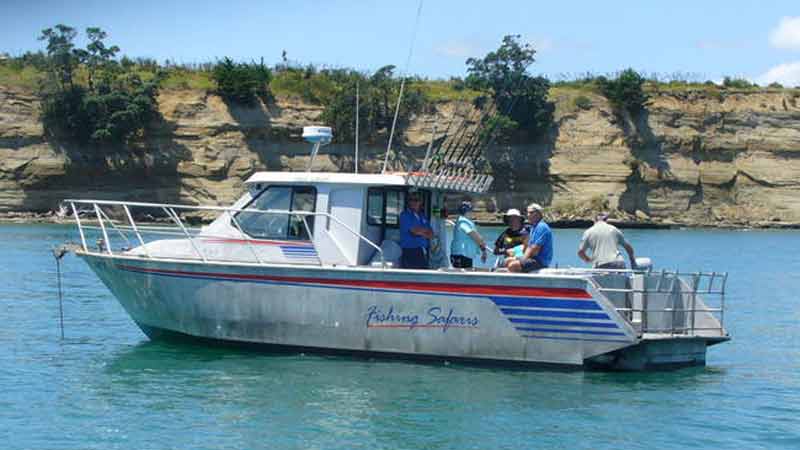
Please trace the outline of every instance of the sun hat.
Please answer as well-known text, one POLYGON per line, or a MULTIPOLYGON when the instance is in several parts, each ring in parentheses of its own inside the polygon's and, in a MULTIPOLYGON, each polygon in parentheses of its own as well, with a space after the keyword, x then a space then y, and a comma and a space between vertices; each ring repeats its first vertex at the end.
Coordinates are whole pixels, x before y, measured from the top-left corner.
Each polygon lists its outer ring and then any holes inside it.
POLYGON ((524 218, 520 211, 518 209, 512 208, 508 209, 504 215, 504 217, 508 218, 509 217, 515 217, 524 218))

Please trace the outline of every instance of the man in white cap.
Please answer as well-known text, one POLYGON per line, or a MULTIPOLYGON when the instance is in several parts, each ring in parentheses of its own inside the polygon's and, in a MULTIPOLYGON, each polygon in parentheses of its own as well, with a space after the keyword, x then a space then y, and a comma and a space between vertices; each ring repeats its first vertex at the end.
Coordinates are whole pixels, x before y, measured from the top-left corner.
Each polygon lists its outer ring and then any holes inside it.
POLYGON ((619 249, 620 245, 626 250, 631 263, 631 267, 635 268, 634 248, 626 240, 620 230, 607 222, 608 213, 601 213, 596 216, 595 224, 585 231, 579 244, 578 255, 583 261, 592 264, 594 268, 603 269, 625 269, 625 261, 619 249), (588 250, 591 255, 586 255, 588 250))
POLYGON ((548 267, 552 261, 553 253, 553 237, 550 228, 543 219, 543 210, 542 206, 536 203, 531 203, 527 208, 528 219, 530 223, 530 236, 524 251, 523 255, 507 261, 507 269, 512 272, 529 272, 548 267))

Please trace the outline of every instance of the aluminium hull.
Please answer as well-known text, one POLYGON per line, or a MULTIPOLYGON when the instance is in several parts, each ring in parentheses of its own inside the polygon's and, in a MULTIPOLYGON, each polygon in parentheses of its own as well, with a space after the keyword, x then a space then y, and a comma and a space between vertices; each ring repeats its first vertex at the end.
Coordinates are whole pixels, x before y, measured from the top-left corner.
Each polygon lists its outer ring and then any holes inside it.
MULTIPOLYGON (((118 299, 127 312, 148 336, 176 335, 207 340, 334 353, 371 354, 409 358, 482 361, 525 365, 530 364, 577 366, 613 365, 619 358, 604 359, 604 355, 613 355, 643 346, 636 333, 588 278, 576 276, 546 276, 428 271, 382 270, 363 268, 205 263, 79 253, 118 299)), ((691 343, 690 358, 683 360, 678 350, 669 360, 687 365, 705 363, 705 345, 699 358, 696 343, 691 343)))

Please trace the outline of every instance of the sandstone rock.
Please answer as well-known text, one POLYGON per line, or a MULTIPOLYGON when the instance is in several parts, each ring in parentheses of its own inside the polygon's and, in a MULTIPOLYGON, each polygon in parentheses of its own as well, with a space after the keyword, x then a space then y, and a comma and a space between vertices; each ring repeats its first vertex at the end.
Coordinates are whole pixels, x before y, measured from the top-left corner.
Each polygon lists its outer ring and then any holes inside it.
MULTIPOLYGON (((624 220, 678 224, 788 226, 800 223, 800 102, 793 91, 755 92, 656 92, 642 118, 616 115, 602 96, 558 87, 554 91, 556 130, 541 142, 519 142, 507 148, 513 173, 498 171, 492 193, 474 200, 479 213, 496 220, 491 211, 519 208, 534 200, 568 220, 587 220, 597 208, 617 209, 624 220), (589 95, 591 108, 575 108, 575 95, 589 95)), ((165 122, 128 154, 115 154, 113 149, 79 149, 46 140, 39 118, 39 104, 34 93, 0 87, 0 212, 39 212, 52 210, 62 197, 93 197, 193 203, 229 204, 240 194, 243 180, 257 170, 306 170, 310 146, 300 138, 303 125, 318 124, 322 107, 282 97, 267 105, 260 102, 250 107, 229 105, 207 92, 184 90, 162 91, 158 103, 165 122)), ((398 161, 411 166, 423 157, 435 123, 438 131, 475 126, 476 112, 466 103, 439 102, 430 113, 415 116, 405 131, 397 135, 398 161)), ((325 146, 313 164, 315 170, 353 170, 353 144, 325 146)), ((379 171, 383 161, 386 135, 361 147, 359 166, 362 171, 379 171)))

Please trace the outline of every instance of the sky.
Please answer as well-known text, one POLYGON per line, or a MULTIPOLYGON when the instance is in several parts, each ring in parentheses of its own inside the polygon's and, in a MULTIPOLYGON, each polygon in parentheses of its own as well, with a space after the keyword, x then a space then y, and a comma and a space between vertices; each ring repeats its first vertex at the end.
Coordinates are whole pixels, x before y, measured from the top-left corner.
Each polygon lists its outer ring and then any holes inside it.
POLYGON ((624 1, 446 0, 424 0, 416 28, 419 0, 391 1, 229 0, 208 2, 180 0, 97 1, 0 0, 0 51, 14 55, 44 48, 37 38, 42 29, 62 23, 81 29, 96 25, 108 33, 107 43, 119 45, 125 55, 186 63, 210 62, 226 56, 245 61, 264 59, 268 64, 278 63, 285 49, 288 59, 296 63, 355 68, 368 71, 393 63, 400 72, 439 79, 465 75, 467 57, 479 57, 496 48, 505 34, 518 34, 537 49, 536 62, 528 71, 557 80, 586 73, 609 74, 630 67, 649 75, 719 81, 725 76, 746 78, 764 84, 776 81, 789 86, 800 85, 800 1, 776 0, 763 1, 624 1))

